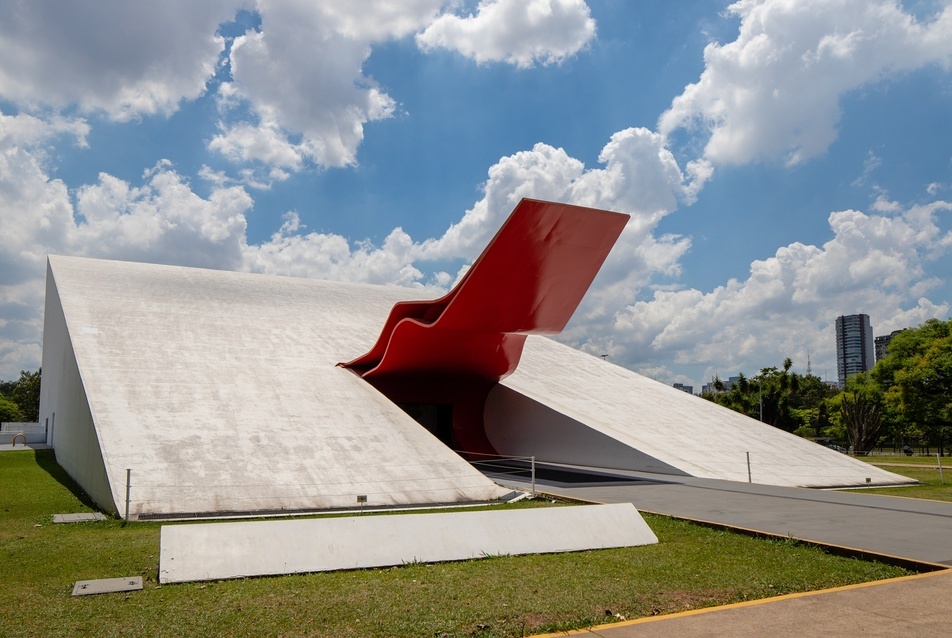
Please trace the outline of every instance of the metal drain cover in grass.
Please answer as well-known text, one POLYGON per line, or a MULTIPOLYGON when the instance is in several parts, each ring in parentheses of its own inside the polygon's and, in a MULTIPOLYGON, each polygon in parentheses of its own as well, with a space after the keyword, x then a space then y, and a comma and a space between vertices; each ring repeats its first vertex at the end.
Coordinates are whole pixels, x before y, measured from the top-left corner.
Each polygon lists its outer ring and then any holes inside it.
POLYGON ((80 581, 76 582, 72 591, 72 596, 76 596, 107 593, 123 592, 143 589, 143 581, 141 576, 117 578, 80 581))

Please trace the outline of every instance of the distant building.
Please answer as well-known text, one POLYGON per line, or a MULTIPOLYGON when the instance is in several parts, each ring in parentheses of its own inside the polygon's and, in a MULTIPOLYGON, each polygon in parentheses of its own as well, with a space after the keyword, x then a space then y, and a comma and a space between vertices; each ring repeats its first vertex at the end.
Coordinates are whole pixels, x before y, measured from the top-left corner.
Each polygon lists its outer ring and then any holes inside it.
POLYGON ((888 354, 888 348, 891 341, 896 335, 903 331, 903 329, 892 331, 889 335, 880 336, 874 338, 875 358, 877 362, 888 354))
POLYGON ((865 314, 857 314, 836 317, 836 337, 838 384, 840 388, 844 387, 847 377, 870 370, 873 366, 875 361, 874 341, 869 316, 865 314))
MULTIPOLYGON (((715 381, 713 380, 709 383, 703 384, 701 388, 701 394, 712 394, 729 391, 734 384, 740 381, 741 377, 739 376, 731 376, 726 379, 720 379, 720 383, 724 386, 720 390, 715 387, 715 381)), ((693 386, 684 386, 689 389, 693 390, 693 386)), ((677 383, 674 387, 678 387, 677 383)))
POLYGON ((673 387, 680 390, 693 395, 693 386, 687 385, 680 383, 673 383, 673 387))
POLYGON ((709 383, 703 384, 701 390, 702 394, 712 394, 729 391, 734 383, 738 382, 740 378, 739 376, 732 376, 727 379, 719 379, 722 386, 720 390, 715 386, 715 381, 713 380, 709 383))

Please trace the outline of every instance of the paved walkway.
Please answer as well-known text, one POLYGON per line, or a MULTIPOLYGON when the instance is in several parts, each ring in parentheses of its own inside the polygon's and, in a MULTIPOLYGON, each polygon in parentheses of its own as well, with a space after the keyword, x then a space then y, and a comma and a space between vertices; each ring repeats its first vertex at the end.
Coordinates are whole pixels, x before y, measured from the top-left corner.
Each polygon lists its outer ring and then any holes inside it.
MULTIPOLYGON (((544 492, 576 499, 605 503, 630 502, 642 511, 715 523, 910 559, 952 565, 952 503, 867 494, 860 490, 844 492, 770 486, 719 480, 629 472, 620 472, 602 477, 573 473, 569 467, 554 471, 540 467, 537 471, 537 484, 544 492)), ((527 489, 525 481, 509 477, 495 477, 505 483, 527 489)))
MULTIPOLYGON (((643 511, 720 524, 918 561, 952 565, 952 503, 872 495, 860 492, 832 492, 630 472, 597 477, 543 469, 537 469, 537 488, 546 493, 595 502, 630 502, 643 511)), ((721 636, 817 637, 840 636, 886 636, 927 637, 952 635, 952 570, 918 576, 741 604, 613 624, 562 635, 593 635, 607 638, 721 636)), ((525 490, 528 483, 519 478, 498 476, 496 480, 525 490)))
POLYGON ((773 638, 823 638, 849 636, 904 638, 946 637, 952 634, 952 617, 950 601, 952 597, 952 570, 803 594, 798 594, 757 601, 594 627, 587 630, 553 634, 548 636, 596 636, 606 638, 700 638, 735 636, 773 638))
POLYGON ((0 452, 7 451, 41 450, 47 449, 51 449, 51 447, 42 443, 31 443, 23 444, 22 441, 18 440, 15 446, 11 444, 0 444, 0 452))

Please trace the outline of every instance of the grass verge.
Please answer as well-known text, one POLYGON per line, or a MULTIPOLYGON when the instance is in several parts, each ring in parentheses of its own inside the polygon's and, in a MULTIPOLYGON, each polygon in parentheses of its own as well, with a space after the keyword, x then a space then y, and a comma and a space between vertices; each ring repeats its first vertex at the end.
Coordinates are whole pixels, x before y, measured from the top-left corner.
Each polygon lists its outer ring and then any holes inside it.
POLYGON ((893 460, 883 461, 884 457, 870 456, 857 458, 888 471, 917 480, 920 484, 903 487, 881 488, 872 488, 862 492, 867 493, 944 501, 952 502, 952 458, 946 457, 942 458, 943 470, 939 472, 936 457, 909 457, 917 460, 917 462, 907 462, 907 457, 897 457, 893 460))
MULTIPOLYGON (((888 455, 873 454, 866 456, 857 456, 854 458, 878 465, 892 465, 897 464, 901 466, 912 465, 933 467, 937 467, 937 459, 935 455, 916 455, 912 456, 898 455, 888 455)), ((952 458, 947 457, 943 457, 943 467, 947 466, 952 466, 952 458)))
POLYGON ((622 617, 633 618, 899 576, 910 572, 890 566, 833 556, 793 540, 767 541, 658 516, 644 516, 661 541, 653 546, 552 555, 508 556, 433 565, 411 564, 395 568, 163 586, 156 584, 160 524, 111 521, 52 526, 52 514, 92 510, 47 450, 0 453, 0 578, 7 598, 0 608, 0 626, 6 636, 69 636, 89 632, 99 636, 146 635, 414 636, 519 636, 584 627, 622 617), (72 598, 70 593, 75 580, 142 575, 146 583, 144 591, 72 598))

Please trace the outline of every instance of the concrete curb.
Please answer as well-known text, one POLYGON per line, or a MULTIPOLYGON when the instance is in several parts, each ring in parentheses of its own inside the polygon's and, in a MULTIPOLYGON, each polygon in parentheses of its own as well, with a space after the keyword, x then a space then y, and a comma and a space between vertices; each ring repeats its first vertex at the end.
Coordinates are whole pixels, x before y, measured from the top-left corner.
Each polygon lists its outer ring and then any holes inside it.
POLYGON ((787 600, 816 596, 917 580, 940 575, 950 568, 943 566, 943 570, 864 583, 860 583, 815 591, 801 592, 705 608, 688 610, 669 614, 645 617, 629 620, 592 626, 584 629, 533 635, 533 638, 556 638, 560 637, 599 634, 603 632, 608 632, 638 625, 723 611, 780 602, 787 600))

